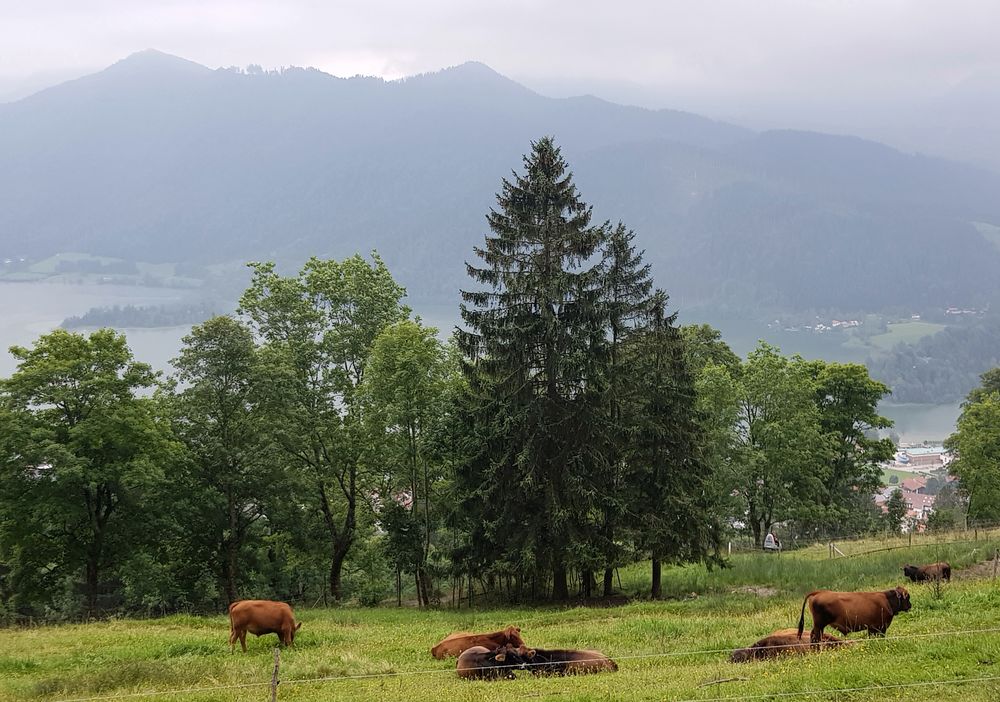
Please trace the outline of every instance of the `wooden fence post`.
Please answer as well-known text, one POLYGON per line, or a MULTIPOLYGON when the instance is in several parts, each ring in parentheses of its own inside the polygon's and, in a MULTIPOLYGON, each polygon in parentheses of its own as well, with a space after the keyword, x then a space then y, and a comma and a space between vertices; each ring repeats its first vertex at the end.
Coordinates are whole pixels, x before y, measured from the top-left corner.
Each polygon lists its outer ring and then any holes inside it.
POLYGON ((280 648, 276 646, 274 650, 274 665, 271 682, 271 696, 270 698, 271 702, 277 702, 277 693, 279 682, 280 652, 280 648))
POLYGON ((1000 548, 996 549, 995 548, 995 552, 993 568, 992 579, 996 580, 997 575, 998 563, 1000 563, 1000 548))

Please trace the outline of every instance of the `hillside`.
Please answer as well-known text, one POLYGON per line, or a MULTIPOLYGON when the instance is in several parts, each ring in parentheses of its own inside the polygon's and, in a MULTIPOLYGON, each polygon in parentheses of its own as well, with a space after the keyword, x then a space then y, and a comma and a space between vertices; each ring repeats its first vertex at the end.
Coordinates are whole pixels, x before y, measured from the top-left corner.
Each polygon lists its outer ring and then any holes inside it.
POLYGON ((371 78, 339 79, 309 68, 275 72, 215 70, 153 51, 136 54, 98 73, 0 107, 0 256, 45 257, 64 250, 148 262, 219 263, 271 257, 295 265, 308 255, 339 256, 376 247, 415 298, 453 303, 465 279, 463 263, 485 232, 484 218, 502 177, 518 167, 531 139, 553 133, 573 168, 582 193, 600 218, 622 219, 636 229, 660 280, 680 305, 732 310, 915 308, 983 304, 998 295, 1000 254, 981 227, 1000 223, 1000 174, 904 153, 861 139, 796 132, 757 133, 687 113, 624 107, 590 97, 547 99, 475 62, 393 83, 371 78))

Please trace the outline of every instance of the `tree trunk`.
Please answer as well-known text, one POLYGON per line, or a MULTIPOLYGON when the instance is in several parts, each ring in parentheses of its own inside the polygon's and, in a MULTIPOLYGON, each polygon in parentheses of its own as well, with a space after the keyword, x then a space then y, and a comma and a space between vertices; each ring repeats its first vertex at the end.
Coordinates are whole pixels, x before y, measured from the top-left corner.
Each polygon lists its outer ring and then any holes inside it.
POLYGON ((87 558, 86 571, 86 581, 85 585, 86 591, 87 617, 92 618, 96 616, 99 578, 99 547, 96 546, 91 548, 87 558))
POLYGON ((654 599, 659 599, 662 594, 661 571, 661 562, 659 558, 653 556, 652 561, 652 576, 651 597, 654 599))
POLYGON ((603 580, 603 597, 611 597, 613 593, 613 581, 614 569, 610 567, 605 569, 603 580))
POLYGON ((228 526, 228 535, 224 540, 225 564, 224 562, 225 581, 224 585, 228 604, 235 602, 237 598, 237 589, 236 584, 238 563, 237 558, 238 550, 236 542, 236 537, 238 525, 238 516, 235 503, 230 490, 227 488, 228 526))
POLYGON ((332 554, 329 583, 331 595, 336 602, 340 602, 342 595, 342 572, 343 564, 349 549, 349 545, 345 546, 336 545, 332 554))
POLYGON ((567 571, 565 565, 559 565, 553 568, 553 599, 559 601, 564 601, 569 599, 569 595, 567 571))

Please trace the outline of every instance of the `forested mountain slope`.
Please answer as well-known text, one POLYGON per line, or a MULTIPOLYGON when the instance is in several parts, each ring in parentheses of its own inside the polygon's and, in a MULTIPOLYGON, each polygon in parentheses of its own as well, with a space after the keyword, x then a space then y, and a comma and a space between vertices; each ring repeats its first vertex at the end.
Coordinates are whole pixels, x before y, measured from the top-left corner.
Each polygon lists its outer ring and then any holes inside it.
POLYGON ((553 134, 575 172, 577 184, 600 218, 622 219, 636 230, 661 283, 682 306, 704 304, 733 310, 862 309, 980 304, 997 295, 1000 254, 970 222, 1000 223, 1000 176, 991 172, 900 152, 860 139, 795 132, 757 133, 687 113, 623 107, 591 97, 550 100, 476 63, 395 82, 366 78, 340 79, 307 68, 277 72, 214 70, 157 52, 142 52, 90 76, 0 107, 0 254, 38 257, 69 250, 136 260, 216 262, 271 258, 295 264, 308 255, 339 256, 376 247, 414 297, 452 302, 465 279, 463 262, 485 234, 484 215, 493 204, 500 178, 518 166, 532 139, 553 134))

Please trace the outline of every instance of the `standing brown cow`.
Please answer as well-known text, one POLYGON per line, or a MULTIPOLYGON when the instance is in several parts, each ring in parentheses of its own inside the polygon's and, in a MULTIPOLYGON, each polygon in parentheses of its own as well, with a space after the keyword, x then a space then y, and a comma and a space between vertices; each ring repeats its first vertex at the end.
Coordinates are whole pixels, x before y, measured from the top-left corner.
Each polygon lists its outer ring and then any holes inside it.
POLYGON ((240 642, 243 652, 247 651, 245 640, 247 632, 259 636, 273 633, 278 635, 280 642, 286 646, 292 646, 295 635, 302 623, 296 624, 291 607, 287 603, 265 600, 244 600, 232 603, 229 607, 229 616, 231 624, 230 645, 233 651, 237 638, 240 642))
POLYGON ((509 626, 502 630, 486 633, 455 632, 446 637, 431 649, 432 656, 437 659, 443 659, 448 656, 458 656, 464 651, 474 646, 482 646, 492 650, 509 644, 515 648, 525 645, 520 635, 520 627, 509 626))
POLYGON ((797 631, 800 639, 804 628, 804 615, 806 604, 809 604, 813 622, 810 639, 813 644, 820 643, 825 626, 832 626, 843 634, 865 630, 870 634, 883 635, 891 623, 894 615, 911 609, 910 596, 905 588, 899 587, 894 589, 880 592, 840 592, 824 590, 813 591, 805 596, 797 631))

